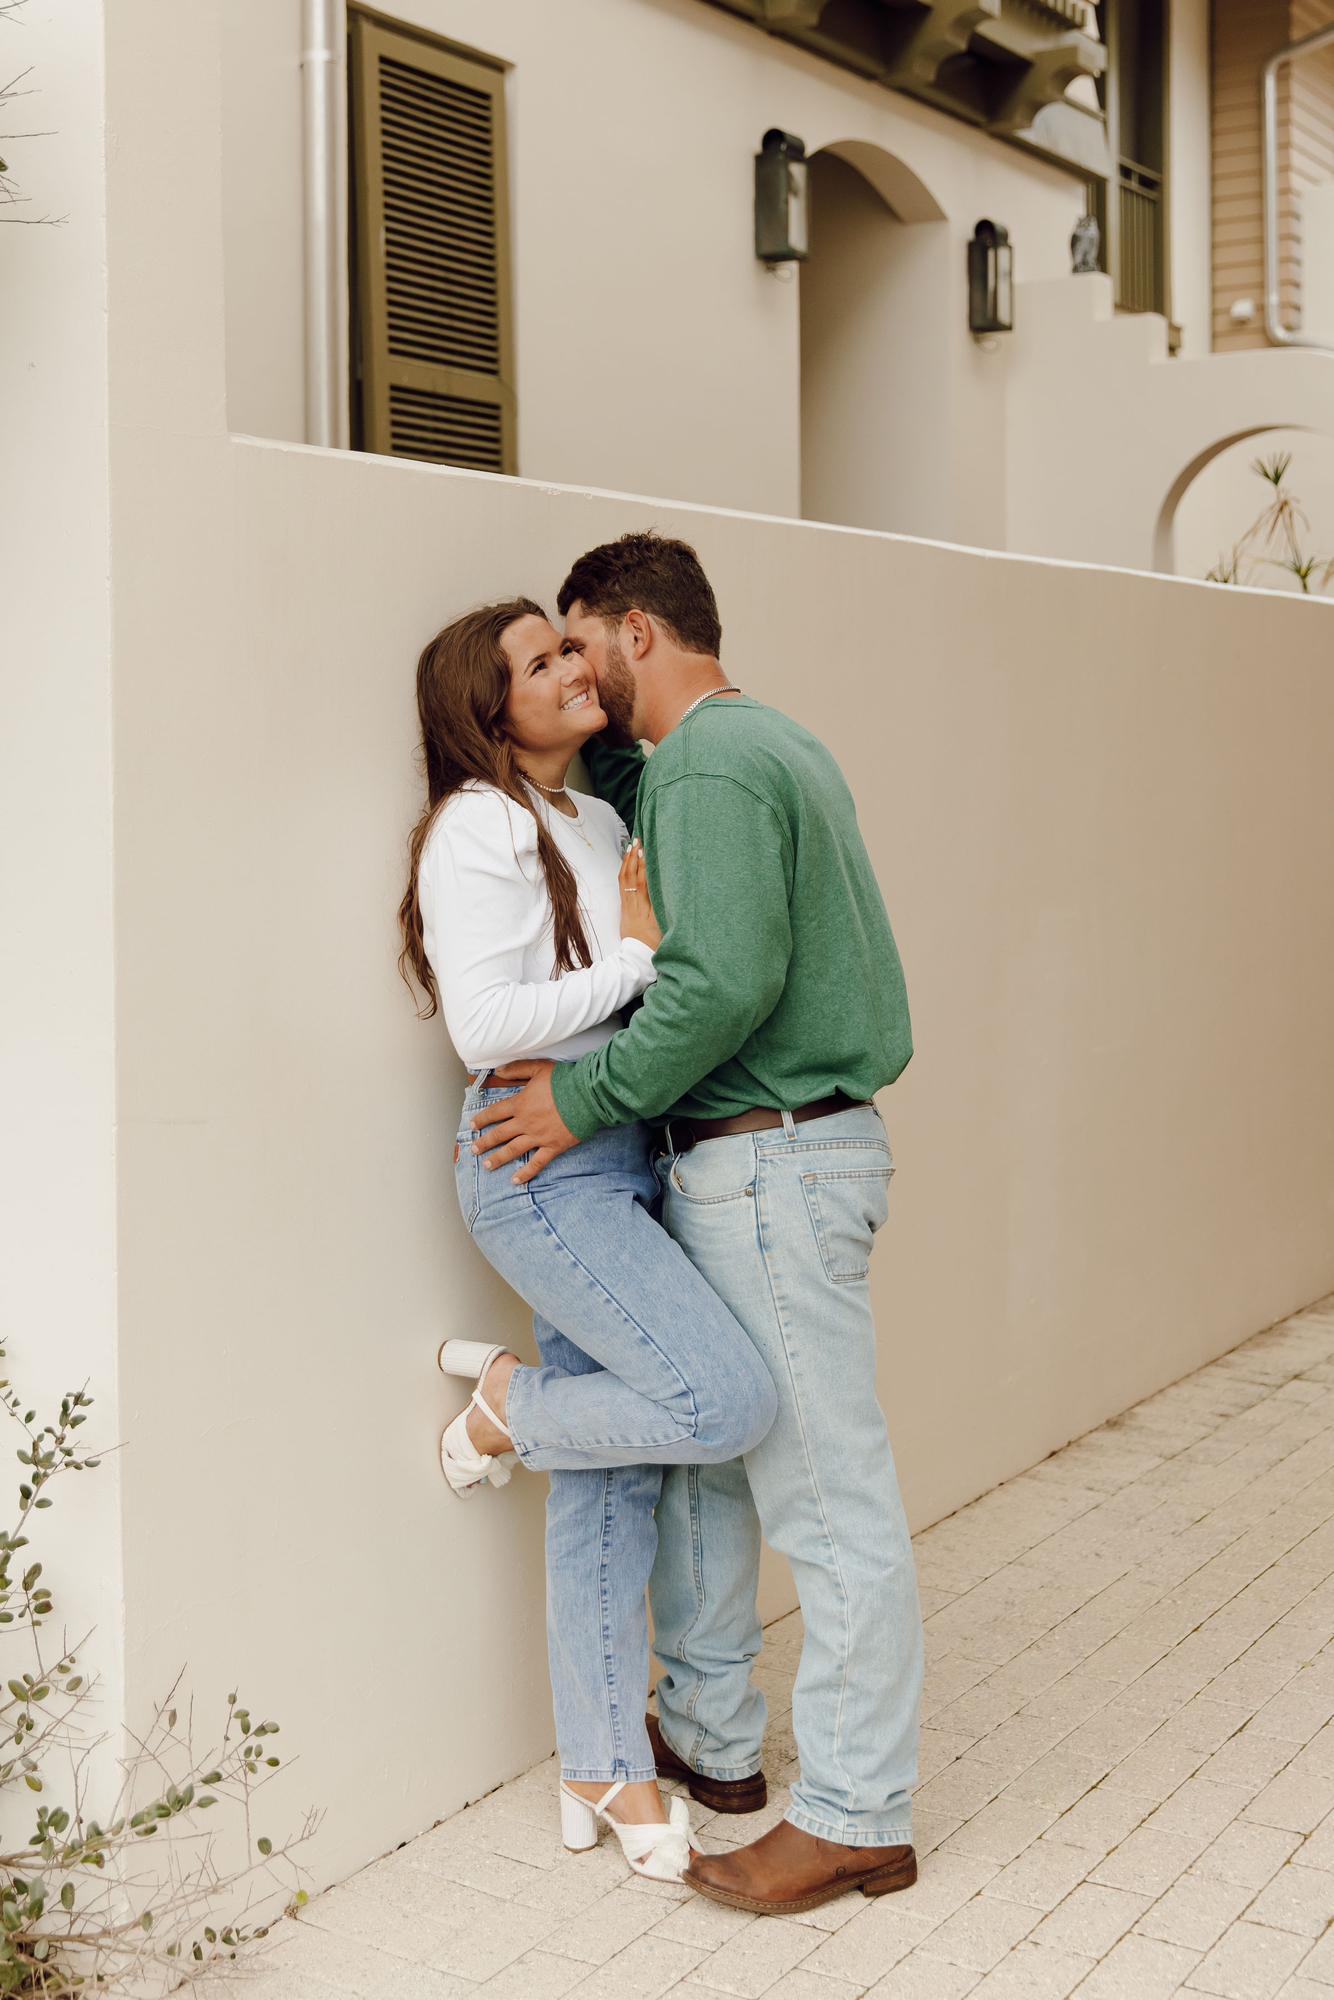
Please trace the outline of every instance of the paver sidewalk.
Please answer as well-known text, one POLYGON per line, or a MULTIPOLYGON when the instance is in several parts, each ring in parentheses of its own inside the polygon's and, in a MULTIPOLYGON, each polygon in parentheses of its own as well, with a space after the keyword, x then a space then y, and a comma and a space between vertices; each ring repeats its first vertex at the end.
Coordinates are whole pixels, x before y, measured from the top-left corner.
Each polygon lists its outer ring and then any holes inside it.
MULTIPOLYGON (((1242 2000, 1334 2000, 1334 1408, 1334 1299, 1328 1299, 1132 1409, 916 1538, 929 1659, 916 1823, 922 1877, 914 1889, 872 1902, 854 1893, 798 1919, 757 1919, 628 1875, 613 1844, 575 1858, 559 1843, 553 1759, 310 1903, 239 1989, 259 2000, 656 2000, 660 1995, 788 2000, 1061 2000, 1152 2000, 1178 1992, 1242 2000)), ((796 1615, 770 1628, 759 1672, 771 1704, 768 1811, 740 1820, 693 1813, 705 1848, 751 1839, 782 1814, 795 1763, 788 1697, 801 1637, 796 1615)))

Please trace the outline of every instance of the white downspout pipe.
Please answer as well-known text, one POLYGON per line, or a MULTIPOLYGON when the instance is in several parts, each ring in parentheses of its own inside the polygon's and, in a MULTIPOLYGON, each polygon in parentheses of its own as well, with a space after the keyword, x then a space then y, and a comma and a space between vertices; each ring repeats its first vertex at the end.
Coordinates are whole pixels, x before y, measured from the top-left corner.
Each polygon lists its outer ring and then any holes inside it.
POLYGON ((335 104, 336 52, 334 25, 335 0, 304 0, 302 71, 303 109, 305 426, 307 443, 335 447, 339 437, 336 152, 335 104))
POLYGON ((1262 70, 1263 214, 1265 283, 1265 332, 1271 343, 1281 346, 1299 346, 1329 349, 1329 342, 1311 338, 1281 324, 1280 242, 1278 176, 1278 70, 1285 65, 1334 42, 1334 25, 1329 25, 1275 52, 1265 63, 1262 70))

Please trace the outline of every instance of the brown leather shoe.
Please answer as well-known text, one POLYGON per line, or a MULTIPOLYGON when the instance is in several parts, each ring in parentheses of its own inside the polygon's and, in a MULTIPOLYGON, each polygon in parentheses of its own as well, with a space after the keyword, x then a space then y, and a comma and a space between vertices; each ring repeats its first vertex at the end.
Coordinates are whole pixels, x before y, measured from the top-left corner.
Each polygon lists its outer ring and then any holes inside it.
POLYGON ((911 1845, 873 1848, 844 1845, 809 1834, 784 1820, 751 1844, 729 1852, 694 1856, 682 1878, 706 1898, 756 1914, 788 1915, 808 1911, 852 1889, 871 1897, 911 1887, 918 1877, 915 1851, 911 1845))
POLYGON ((761 1810, 767 1802, 767 1784, 763 1772, 737 1780, 728 1780, 697 1772, 686 1764, 667 1744, 662 1737, 657 1717, 649 1713, 645 1718, 658 1776, 686 1782, 691 1797, 711 1810, 722 1814, 742 1814, 761 1810))

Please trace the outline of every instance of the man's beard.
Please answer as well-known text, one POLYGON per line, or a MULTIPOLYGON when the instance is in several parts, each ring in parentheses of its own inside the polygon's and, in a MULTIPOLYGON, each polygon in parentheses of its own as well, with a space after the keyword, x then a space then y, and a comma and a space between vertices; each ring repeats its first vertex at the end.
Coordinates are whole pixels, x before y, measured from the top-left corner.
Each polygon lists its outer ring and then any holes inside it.
POLYGON ((633 726, 636 689, 632 673, 617 640, 609 637, 604 664, 597 676, 600 702, 608 719, 603 739, 614 745, 624 747, 637 741, 633 726))

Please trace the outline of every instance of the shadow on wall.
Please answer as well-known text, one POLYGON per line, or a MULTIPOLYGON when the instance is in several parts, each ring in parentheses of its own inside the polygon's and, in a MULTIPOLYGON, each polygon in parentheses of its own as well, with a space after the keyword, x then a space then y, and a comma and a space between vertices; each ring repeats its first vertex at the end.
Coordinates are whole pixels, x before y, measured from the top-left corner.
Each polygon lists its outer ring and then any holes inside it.
POLYGON ((931 537, 949 533, 949 455, 944 444, 952 355, 940 329, 949 323, 951 237, 943 210, 933 195, 899 158, 865 141, 845 141, 816 153, 811 160, 811 253, 800 274, 801 370, 801 513, 805 519, 931 537))

